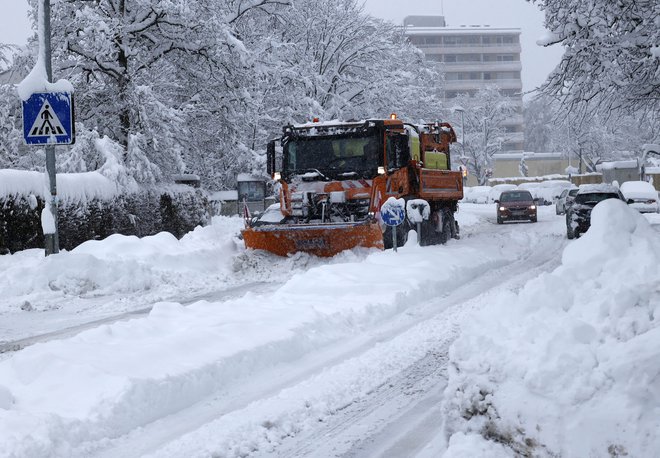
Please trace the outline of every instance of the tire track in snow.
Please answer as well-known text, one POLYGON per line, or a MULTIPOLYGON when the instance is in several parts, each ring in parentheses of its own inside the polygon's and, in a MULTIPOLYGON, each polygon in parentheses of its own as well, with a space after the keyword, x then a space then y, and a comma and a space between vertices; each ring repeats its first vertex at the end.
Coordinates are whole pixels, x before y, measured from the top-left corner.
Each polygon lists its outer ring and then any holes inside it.
MULTIPOLYGON (((531 262, 504 267, 476 281, 480 283, 490 283, 492 279, 506 273, 509 279, 501 284, 490 284, 488 289, 476 288, 482 292, 465 301, 464 308, 455 307, 444 314, 421 320, 414 326, 392 339, 391 351, 396 351, 396 339, 407 333, 418 333, 421 339, 429 334, 419 328, 429 328, 448 333, 421 359, 406 367, 402 372, 380 384, 376 389, 339 410, 331 417, 311 430, 284 440, 282 446, 271 453, 264 453, 264 457, 298 458, 309 457, 339 457, 346 458, 412 456, 437 456, 438 448, 446 448, 442 432, 441 402, 447 379, 446 374, 449 347, 458 335, 460 321, 472 310, 476 309, 492 295, 502 289, 517 291, 528 281, 542 273, 553 269, 559 263, 552 255, 533 255, 531 262)), ((440 302, 455 299, 450 296, 439 301, 434 301, 432 305, 437 307, 440 302)))
MULTIPOLYGON (((252 379, 231 393, 218 393, 206 401, 142 427, 140 431, 114 440, 101 452, 101 456, 140 456, 151 453, 155 456, 197 456, 187 446, 195 450, 204 435, 223 436, 223 425, 256 425, 271 424, 273 410, 281 409, 282 400, 277 398, 285 392, 303 397, 290 405, 302 405, 307 387, 316 385, 317 379, 328 385, 332 373, 351 372, 343 366, 361 367, 354 362, 363 357, 366 365, 370 359, 364 355, 375 353, 382 356, 383 351, 397 352, 397 338, 409 339, 423 327, 427 329, 426 335, 445 342, 440 348, 434 347, 429 350, 433 354, 446 355, 446 350, 454 337, 452 330, 465 315, 502 288, 516 289, 532 278, 558 264, 556 254, 566 241, 556 237, 547 237, 538 243, 552 249, 526 251, 506 265, 483 272, 469 282, 459 285, 441 297, 408 308, 406 312, 358 336, 317 351, 300 361, 281 365, 273 370, 251 375, 252 379), (263 404, 276 407, 260 408, 263 404)), ((327 437, 325 426, 335 421, 341 424, 347 424, 341 412, 352 412, 353 423, 374 410, 391 408, 378 402, 372 403, 359 392, 331 396, 334 400, 345 399, 337 405, 329 406, 335 413, 329 416, 315 437, 327 437), (367 406, 363 409, 352 407, 357 403, 367 406)), ((424 396, 437 400, 444 380, 442 371, 429 374, 419 370, 418 376, 406 375, 402 369, 401 380, 408 380, 410 386, 420 385, 420 395, 410 396, 409 404, 420 405, 413 416, 423 415, 424 402, 417 400, 424 396)), ((307 455, 304 449, 297 454, 291 454, 301 445, 297 437, 283 440, 282 451, 275 449, 276 456, 316 456, 317 447, 307 455)), ((337 429, 339 437, 331 437, 328 441, 344 440, 346 453, 353 449, 356 454, 346 456, 360 456, 361 450, 368 446, 368 442, 360 442, 355 438, 341 438, 341 425, 337 429)), ((402 391, 402 383, 395 382, 387 389, 388 379, 368 381, 375 396, 384 391, 389 394, 402 391)), ((285 414, 303 425, 309 421, 309 411, 289 412, 285 414)), ((236 441, 245 441, 251 445, 250 434, 263 434, 263 428, 257 426, 253 432, 242 431, 236 441)), ((358 371, 355 375, 358 384, 364 383, 365 374, 358 371)), ((219 448, 216 456, 231 456, 227 450, 219 448)), ((403 414, 411 409, 404 404, 397 411, 403 414)), ((302 427, 300 438, 309 433, 302 427)), ((253 454, 266 452, 256 449, 253 454)), ((427 428, 432 433, 436 430, 427 428)))
MULTIPOLYGON (((168 300, 160 300, 145 307, 127 312, 73 326, 58 330, 8 342, 4 342, 0 343, 0 354, 18 351, 33 344, 61 338, 69 337, 77 334, 85 330, 95 328, 102 325, 136 318, 147 315, 152 309, 154 304, 160 302, 168 302, 168 300)), ((198 295, 181 302, 182 305, 188 305, 202 300, 213 301, 222 301, 237 297, 245 294, 247 289, 251 291, 267 292, 275 289, 281 285, 264 282, 251 282, 249 283, 241 284, 217 291, 198 295)))

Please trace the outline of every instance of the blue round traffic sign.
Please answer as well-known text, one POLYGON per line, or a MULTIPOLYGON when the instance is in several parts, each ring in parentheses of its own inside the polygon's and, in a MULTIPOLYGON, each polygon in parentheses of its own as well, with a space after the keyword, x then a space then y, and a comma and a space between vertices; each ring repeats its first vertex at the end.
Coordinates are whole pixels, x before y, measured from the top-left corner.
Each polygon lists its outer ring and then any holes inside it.
POLYGON ((402 224, 405 218, 405 209, 402 207, 394 205, 386 205, 387 201, 381 208, 381 217, 384 223, 389 226, 398 226, 402 224))

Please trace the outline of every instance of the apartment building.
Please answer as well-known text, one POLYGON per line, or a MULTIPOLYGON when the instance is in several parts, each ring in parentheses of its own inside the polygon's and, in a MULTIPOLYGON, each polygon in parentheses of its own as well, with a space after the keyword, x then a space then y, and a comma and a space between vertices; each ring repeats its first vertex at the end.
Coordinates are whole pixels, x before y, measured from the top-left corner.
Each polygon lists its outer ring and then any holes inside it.
POLYGON ((427 60, 435 62, 442 66, 445 73, 443 96, 448 103, 459 94, 466 93, 473 94, 486 85, 496 85, 504 96, 508 97, 515 103, 519 110, 517 115, 504 121, 503 125, 510 139, 503 146, 503 152, 523 152, 523 104, 522 97, 520 28, 497 28, 473 25, 454 27, 447 27, 443 16, 409 16, 404 19, 404 30, 410 41, 424 52, 427 60))

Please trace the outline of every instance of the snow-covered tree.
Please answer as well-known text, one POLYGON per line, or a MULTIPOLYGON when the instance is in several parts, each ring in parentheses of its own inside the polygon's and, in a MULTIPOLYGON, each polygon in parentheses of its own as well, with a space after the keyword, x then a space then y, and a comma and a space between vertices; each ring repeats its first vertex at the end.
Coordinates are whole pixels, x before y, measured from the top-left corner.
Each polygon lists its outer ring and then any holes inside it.
POLYGON ((581 171, 595 171, 595 167, 599 162, 635 158, 641 155, 643 144, 660 142, 660 113, 641 111, 631 114, 607 115, 595 111, 588 116, 572 111, 558 101, 542 95, 526 104, 525 117, 525 145, 527 150, 539 152, 561 152, 575 160, 575 164, 580 164, 581 171))
POLYGON ((579 110, 583 113, 596 106, 604 112, 615 110, 631 112, 640 110, 660 112, 660 2, 652 0, 614 0, 610 1, 594 0, 527 0, 536 3, 545 14, 545 24, 550 33, 538 43, 545 46, 561 43, 565 50, 561 62, 542 87, 543 92, 561 100, 573 111, 579 110))
MULTIPOLYGON (((553 99, 542 95, 524 102, 524 150, 528 151, 541 153, 554 151, 553 139, 555 136, 557 127, 556 118, 558 111, 553 99)), ((561 147, 559 151, 564 150, 561 147)))
POLYGON ((463 119, 454 114, 454 123, 458 125, 464 124, 464 142, 463 149, 468 169, 477 179, 480 185, 485 184, 492 169, 492 158, 494 154, 500 151, 507 138, 503 124, 507 119, 517 113, 516 105, 506 97, 501 95, 497 87, 492 84, 481 89, 472 96, 466 94, 460 95, 452 101, 457 106, 461 106, 463 110, 463 119))
POLYGON ((310 119, 316 115, 328 119, 341 119, 383 116, 395 111, 413 117, 425 117, 425 110, 438 112, 433 102, 433 92, 440 78, 440 73, 424 63, 422 53, 408 43, 401 30, 392 24, 366 15, 357 0, 341 0, 333 2, 310 2, 306 0, 294 0, 284 19, 275 23, 275 27, 268 41, 279 71, 273 76, 279 87, 268 94, 281 100, 273 105, 285 105, 280 117, 286 120, 310 119), (419 102, 426 99, 426 105, 419 102))
POLYGON ((282 124, 312 119, 383 117, 394 111, 409 119, 438 119, 440 103, 436 93, 441 74, 423 61, 423 54, 408 43, 398 27, 364 14, 357 0, 341 0, 337 2, 311 2, 304 0, 220 0, 216 2, 189 2, 185 0, 61 0, 53 4, 51 11, 54 76, 67 78, 76 88, 77 133, 86 141, 58 156, 58 165, 72 171, 93 170, 100 158, 90 139, 107 137, 124 149, 123 164, 140 182, 151 183, 171 179, 171 175, 183 172, 199 174, 205 187, 220 190, 234 185, 237 172, 260 172, 266 143, 281 132, 282 124))

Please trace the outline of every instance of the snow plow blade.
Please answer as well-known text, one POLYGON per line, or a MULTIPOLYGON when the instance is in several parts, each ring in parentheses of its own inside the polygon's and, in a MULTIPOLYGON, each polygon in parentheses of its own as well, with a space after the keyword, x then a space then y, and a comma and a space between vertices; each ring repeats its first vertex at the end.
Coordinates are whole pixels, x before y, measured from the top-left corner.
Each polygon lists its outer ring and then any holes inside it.
POLYGON ((281 256, 299 252, 304 252, 323 257, 331 257, 345 250, 359 247, 384 249, 382 230, 378 222, 374 220, 365 222, 351 223, 337 223, 319 224, 267 225, 245 228, 242 233, 246 248, 265 250, 281 256))

